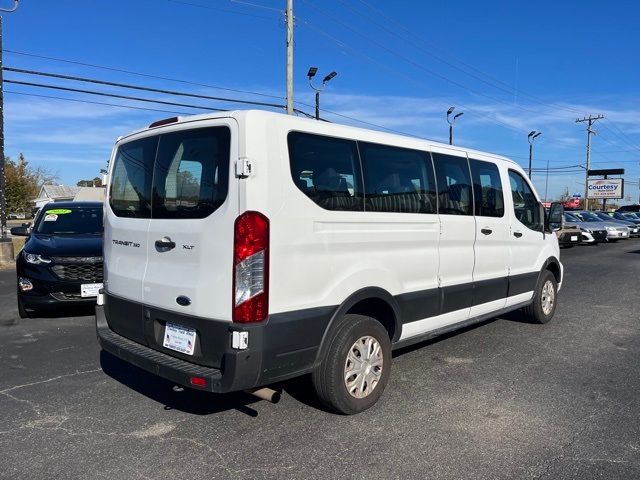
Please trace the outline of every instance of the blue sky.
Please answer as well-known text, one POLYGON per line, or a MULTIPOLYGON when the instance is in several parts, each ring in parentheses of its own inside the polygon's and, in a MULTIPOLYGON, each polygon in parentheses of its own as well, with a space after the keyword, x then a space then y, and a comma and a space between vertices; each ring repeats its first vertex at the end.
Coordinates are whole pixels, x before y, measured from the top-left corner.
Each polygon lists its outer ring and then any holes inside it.
MULTIPOLYGON (((322 113, 329 120, 367 127, 359 120, 404 133, 447 142, 446 110, 450 105, 465 112, 456 125, 455 144, 505 154, 525 166, 528 162, 527 132, 535 129, 544 132, 535 143, 534 168, 559 168, 585 163, 585 124, 575 124, 576 117, 603 113, 607 118, 595 124, 598 134, 593 139, 593 168, 625 167, 626 194, 637 202, 640 171, 640 70, 638 63, 640 5, 632 1, 479 2, 467 0, 435 2, 364 0, 295 0, 295 100, 310 105, 314 99, 305 79, 309 65, 318 65, 320 75, 336 69, 338 74, 321 98, 324 109, 344 116, 322 113)), ((4 16, 4 65, 8 66, 216 96, 284 103, 285 71, 283 0, 193 0, 65 1, 23 0, 17 12, 4 16), (51 57, 192 82, 182 83, 14 53, 51 57)), ((14 158, 22 151, 30 162, 58 172, 62 184, 73 184, 81 178, 93 178, 105 165, 116 137, 172 113, 122 108, 32 96, 43 95, 189 113, 203 113, 198 110, 6 84, 6 154, 14 158)), ((171 97, 6 72, 5 78, 224 108, 236 108, 229 103, 171 97)), ((572 169, 551 171, 548 197, 558 196, 567 187, 571 193, 583 191, 584 175, 572 169)), ((542 171, 532 175, 540 194, 544 197, 545 175, 542 171)), ((2 6, 11 6, 11 0, 2 0, 2 6)), ((297 105, 310 113, 310 106, 297 105)))

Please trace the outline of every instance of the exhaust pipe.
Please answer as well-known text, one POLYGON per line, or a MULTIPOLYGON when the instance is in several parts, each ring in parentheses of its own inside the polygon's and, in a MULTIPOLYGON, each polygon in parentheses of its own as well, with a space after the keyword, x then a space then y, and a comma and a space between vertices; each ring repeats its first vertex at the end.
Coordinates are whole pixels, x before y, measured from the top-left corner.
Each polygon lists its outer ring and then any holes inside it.
POLYGON ((281 398, 281 393, 277 391, 270 388, 263 388, 252 390, 245 390, 245 392, 263 400, 265 400, 271 403, 275 404, 279 402, 281 398))

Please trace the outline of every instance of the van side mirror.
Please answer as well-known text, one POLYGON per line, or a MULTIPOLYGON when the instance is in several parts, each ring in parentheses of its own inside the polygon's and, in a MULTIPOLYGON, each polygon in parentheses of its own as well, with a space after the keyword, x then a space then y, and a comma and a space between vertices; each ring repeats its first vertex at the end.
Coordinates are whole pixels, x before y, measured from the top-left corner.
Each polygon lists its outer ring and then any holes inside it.
POLYGON ((10 229, 11 235, 16 236, 28 236, 29 234, 29 229, 28 227, 23 225, 24 226, 14 227, 10 229))
POLYGON ((564 207, 562 203, 557 202, 553 202, 550 206, 549 211, 546 217, 545 226, 545 230, 550 231, 554 231, 558 230, 562 228, 564 224, 564 207))

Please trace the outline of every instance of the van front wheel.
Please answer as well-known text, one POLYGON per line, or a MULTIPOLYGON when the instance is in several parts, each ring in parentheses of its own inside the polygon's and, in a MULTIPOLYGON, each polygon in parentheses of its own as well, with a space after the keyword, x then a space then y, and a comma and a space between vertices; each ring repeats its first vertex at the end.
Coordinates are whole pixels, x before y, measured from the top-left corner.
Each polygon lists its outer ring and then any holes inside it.
POLYGON ((553 317, 557 306, 557 282, 552 272, 545 270, 542 274, 533 297, 533 302, 528 306, 524 308, 524 312, 531 321, 542 324, 548 323, 553 317))
POLYGON ((363 411, 375 404, 382 394, 388 381, 391 365, 391 345, 388 333, 382 325, 372 318, 360 315, 348 314, 343 317, 335 329, 325 356, 312 374, 313 385, 320 400, 331 409, 342 414, 355 414, 363 411))

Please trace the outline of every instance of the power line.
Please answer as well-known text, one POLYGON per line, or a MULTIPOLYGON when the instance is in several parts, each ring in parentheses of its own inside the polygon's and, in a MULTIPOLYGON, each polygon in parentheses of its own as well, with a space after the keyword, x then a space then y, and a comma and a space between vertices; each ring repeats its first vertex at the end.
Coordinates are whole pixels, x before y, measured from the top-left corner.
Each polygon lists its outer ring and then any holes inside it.
MULTIPOLYGON (((494 83, 488 82, 452 64, 448 61, 432 52, 426 51, 415 45, 415 42, 405 39, 403 40, 411 43, 417 48, 422 51, 455 69, 460 71, 493 87, 511 94, 519 94, 530 99, 539 104, 550 106, 570 112, 579 114, 583 112, 576 109, 559 104, 547 102, 535 96, 518 89, 503 81, 457 58, 457 62, 471 70, 472 70, 489 79, 494 83), (504 85, 508 90, 497 85, 496 84, 504 85)), ((361 3, 366 6, 374 12, 376 16, 385 18, 399 27, 413 37, 426 45, 439 47, 423 39, 399 22, 367 2, 363 0, 357 0, 361 3)), ((396 32, 378 24, 382 28, 397 36, 396 32)), ((453 56, 450 51, 445 51, 448 57, 453 56)), ((372 23, 377 24, 377 22, 372 21, 372 23)))
POLYGON ((78 89, 66 87, 35 83, 4 79, 4 83, 51 89, 55 90, 89 94, 99 96, 132 100, 142 102, 161 104, 165 105, 178 106, 197 109, 213 111, 226 111, 228 110, 204 106, 187 104, 149 99, 145 98, 121 95, 82 89, 78 89))
MULTIPOLYGON (((508 85, 507 88, 502 87, 494 82, 491 82, 465 70, 434 53, 422 47, 415 42, 401 35, 395 30, 388 27, 384 24, 370 18, 369 19, 370 22, 386 32, 412 45, 418 50, 434 58, 448 66, 460 72, 499 90, 509 94, 514 94, 514 88, 508 85)), ((349 4, 349 3, 343 0, 337 0, 342 4, 357 14, 362 11, 349 4)))
MULTIPOLYGON (((186 1, 180 0, 167 0, 172 3, 179 4, 206 9, 219 11, 233 14, 246 16, 263 19, 269 20, 273 20, 273 18, 262 15, 258 15, 244 12, 216 7, 209 5, 204 5, 186 1)), ((239 3, 245 3, 243 2, 236 2, 239 3)))
POLYGON ((609 122, 611 126, 614 126, 620 133, 620 134, 608 127, 609 126, 605 124, 601 125, 608 131, 620 140, 624 142, 626 145, 630 146, 636 150, 636 151, 640 151, 640 147, 632 143, 630 139, 620 130, 616 127, 613 123, 609 122))
POLYGON ((88 67, 127 74, 137 76, 179 83, 208 88, 238 93, 242 93, 251 95, 278 99, 282 101, 283 97, 252 91, 224 87, 201 83, 180 79, 155 75, 146 73, 138 72, 116 67, 112 67, 56 57, 5 49, 4 52, 16 55, 41 59, 88 67))
MULTIPOLYGON (((322 29, 313 25, 299 16, 296 16, 297 20, 304 26, 324 36, 335 43, 341 48, 347 49, 351 51, 353 55, 361 57, 365 59, 373 64, 386 70, 392 74, 403 78, 421 87, 427 85, 422 81, 416 80, 416 78, 402 73, 374 59, 367 54, 363 53, 331 35, 322 29)), ((520 129, 501 121, 492 116, 471 108, 465 105, 461 106, 466 111, 473 113, 479 117, 484 118, 496 124, 518 133, 522 134, 526 134, 529 130, 520 129)), ((306 104, 301 102, 296 102, 298 104, 313 108, 313 105, 306 104)), ((447 107, 443 105, 443 109, 447 107)), ((406 133, 401 133, 407 135, 406 133)))
POLYGON ((273 7, 253 3, 240 0, 229 0, 230 2, 242 5, 244 5, 266 10, 275 11, 280 13, 284 13, 284 10, 273 7))
POLYGON ((32 75, 68 80, 90 83, 149 92, 203 99, 220 101, 250 105, 255 105, 272 107, 277 108, 283 108, 282 105, 271 103, 253 101, 210 96, 169 90, 119 83, 83 77, 72 76, 53 73, 29 70, 7 67, 3 67, 3 71, 32 75))
POLYGON ((9 94, 42 98, 59 100, 78 103, 99 105, 106 106, 137 110, 149 111, 182 115, 188 115, 188 113, 169 110, 156 109, 129 105, 114 104, 110 103, 76 99, 46 95, 42 95, 38 94, 5 90, 5 93, 9 94))
MULTIPOLYGON (((493 101, 511 106, 515 106, 512 103, 496 98, 469 87, 459 82, 426 67, 422 64, 398 52, 360 32, 348 24, 344 23, 338 18, 328 13, 323 9, 314 4, 309 0, 302 0, 307 4, 317 11, 328 18, 366 40, 381 49, 422 70, 431 75, 471 93, 484 97, 493 101)), ((519 105, 515 105, 516 108, 532 113, 539 114, 539 112, 523 107, 519 105)))

